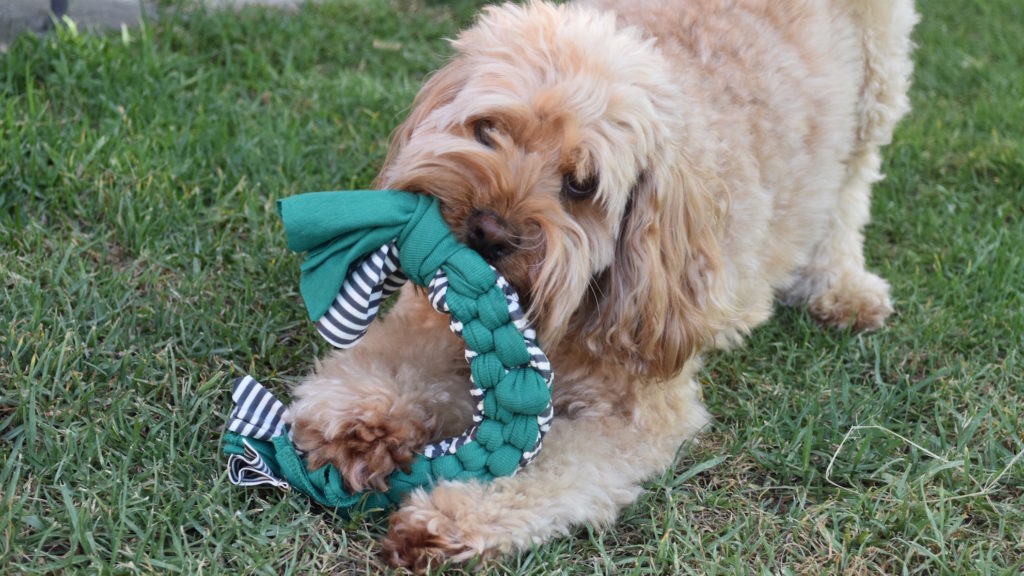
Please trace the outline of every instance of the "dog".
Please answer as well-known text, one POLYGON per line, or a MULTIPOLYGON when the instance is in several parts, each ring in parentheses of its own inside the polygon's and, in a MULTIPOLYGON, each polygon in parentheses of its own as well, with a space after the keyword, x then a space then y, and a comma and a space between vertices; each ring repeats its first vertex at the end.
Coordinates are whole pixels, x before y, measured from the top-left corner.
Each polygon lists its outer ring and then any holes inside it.
MULTIPOLYGON (((395 134, 375 186, 436 196, 454 235, 485 257, 517 290, 554 368, 554 420, 537 461, 517 474, 485 484, 447 482, 411 493, 392 516, 383 548, 390 563, 422 572, 428 565, 524 550, 581 525, 606 526, 639 495, 642 483, 670 465, 679 446, 709 423, 696 380, 703 350, 732 346, 771 315, 775 299, 804 307, 824 325, 861 330, 878 329, 893 311, 888 283, 865 268, 862 229, 869 219, 870 188, 880 177, 881 151, 909 106, 911 31, 917 19, 913 0, 585 0, 563 5, 534 2, 491 7, 453 41, 455 56, 427 80, 395 134)), ((468 427, 473 410, 462 344, 418 289, 405 288, 388 316, 373 326, 359 348, 330 354, 297 386, 288 416, 297 446, 307 451, 312 469, 331 461, 353 489, 385 488, 387 476, 430 440, 457 434, 468 427)))

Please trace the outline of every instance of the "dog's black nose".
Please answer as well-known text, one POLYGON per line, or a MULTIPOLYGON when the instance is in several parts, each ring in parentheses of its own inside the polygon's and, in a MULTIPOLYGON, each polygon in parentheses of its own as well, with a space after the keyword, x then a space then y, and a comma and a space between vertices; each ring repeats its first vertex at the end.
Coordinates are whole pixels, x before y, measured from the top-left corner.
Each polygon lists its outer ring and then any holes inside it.
POLYGON ((508 223, 495 213, 489 210, 473 210, 466 222, 466 242, 469 247, 476 251, 488 261, 493 262, 515 251, 516 235, 508 223))

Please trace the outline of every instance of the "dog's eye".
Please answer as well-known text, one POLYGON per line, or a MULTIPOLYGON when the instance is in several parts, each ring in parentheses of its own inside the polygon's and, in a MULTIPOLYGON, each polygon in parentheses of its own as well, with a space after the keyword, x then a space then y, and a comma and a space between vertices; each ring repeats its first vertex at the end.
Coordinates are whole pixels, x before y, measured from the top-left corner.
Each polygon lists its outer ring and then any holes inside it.
POLYGON ((495 128, 494 124, 489 120, 483 119, 475 122, 473 126, 475 140, 489 149, 495 149, 495 144, 491 134, 495 128))
POLYGON ((577 178, 574 174, 570 173, 563 176, 562 187, 562 194, 566 197, 573 200, 580 200, 588 198, 593 195, 597 188, 598 184, 598 179, 596 175, 589 176, 581 182, 577 178))

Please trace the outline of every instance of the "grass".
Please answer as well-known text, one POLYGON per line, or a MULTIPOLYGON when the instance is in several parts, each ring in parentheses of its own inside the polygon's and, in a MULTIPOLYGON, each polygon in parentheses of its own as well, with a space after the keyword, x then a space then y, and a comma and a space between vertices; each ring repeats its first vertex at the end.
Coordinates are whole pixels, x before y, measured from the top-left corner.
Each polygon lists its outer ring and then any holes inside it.
MULTIPOLYGON (((297 192, 366 186, 382 159, 387 135, 402 116, 424 75, 445 59, 445 42, 475 11, 477 2, 331 0, 290 13, 250 8, 235 14, 186 11, 165 0, 163 17, 143 28, 99 37, 65 31, 51 38, 21 37, 0 60, 0 573, 383 573, 374 542, 384 522, 364 519, 341 523, 311 508, 304 499, 266 490, 243 490, 227 484, 218 443, 229 409, 229 379, 250 371, 283 395, 323 349, 305 318, 297 292, 297 258, 287 253, 272 201, 297 192)), ((877 187, 867 242, 870 265, 892 282, 899 315, 880 333, 865 336, 823 331, 803 311, 782 309, 737 352, 712 356, 705 371, 705 396, 717 423, 607 531, 583 529, 489 568, 491 573, 549 574, 792 573, 1018 574, 1024 563, 1024 249, 1024 8, 1018 0, 921 0, 913 111, 887 152, 887 179, 877 187)))

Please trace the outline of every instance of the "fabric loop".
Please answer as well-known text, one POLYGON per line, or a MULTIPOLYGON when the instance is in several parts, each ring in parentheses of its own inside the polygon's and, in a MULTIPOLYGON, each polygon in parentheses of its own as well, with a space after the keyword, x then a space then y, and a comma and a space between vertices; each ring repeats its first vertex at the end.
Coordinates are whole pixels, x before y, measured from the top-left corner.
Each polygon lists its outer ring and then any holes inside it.
POLYGON ((529 352, 523 339, 519 331, 511 324, 506 324, 494 330, 493 335, 494 344, 496 352, 503 365, 510 367, 514 367, 527 365, 531 359, 529 352))
POLYGON ((454 289, 447 292, 446 299, 450 313, 458 318, 473 318, 477 316, 478 312, 476 299, 464 296, 458 291, 454 289))
POLYGON ((510 370, 495 388, 496 401, 510 411, 532 416, 540 414, 548 404, 544 392, 547 388, 546 383, 535 371, 520 368, 510 370))
POLYGON ((355 493, 348 489, 340 472, 331 464, 309 472, 301 452, 296 450, 283 423, 284 406, 250 377, 240 379, 224 448, 229 457, 230 479, 297 489, 320 503, 340 510, 380 508, 397 502, 412 489, 429 488, 439 480, 482 481, 513 474, 537 455, 552 417, 550 364, 541 350, 510 285, 481 256, 458 242, 445 225, 436 198, 394 191, 318 192, 278 201, 290 249, 307 252, 299 287, 311 318, 327 341, 345 348, 360 340, 382 299, 407 279, 426 288, 431 306, 450 315, 450 329, 466 341, 465 356, 470 365, 472 398, 477 402, 472 426, 461 435, 428 444, 405 470, 396 470, 388 477, 388 492, 355 493))
POLYGON ((477 441, 487 450, 492 452, 499 448, 504 443, 503 434, 503 428, 500 422, 493 420, 489 420, 482 423, 477 432, 477 441))
POLYGON ((486 353, 476 356, 471 362, 471 372, 474 383, 478 386, 485 389, 492 388, 504 377, 506 371, 496 353, 486 353))
POLYGON ((443 267, 453 288, 459 293, 472 298, 476 298, 496 282, 496 276, 489 264, 475 252, 466 247, 454 253, 443 267))
POLYGON ((426 285, 441 266, 457 252, 463 248, 450 233, 440 214, 437 198, 417 195, 418 201, 408 222, 397 237, 400 248, 399 256, 402 269, 410 280, 419 285, 426 285))
POLYGON ((458 449, 455 454, 466 470, 482 470, 486 464, 486 461, 489 453, 478 443, 469 443, 458 449))
POLYGON ((539 432, 538 427, 538 420, 530 415, 522 414, 514 417, 503 429, 503 437, 505 441, 518 449, 522 452, 526 452, 530 450, 535 446, 539 432))
POLYGON ((488 458, 487 463, 487 467, 490 473, 496 476, 505 476, 509 475, 519 467, 521 455, 521 451, 514 447, 508 444, 504 444, 492 452, 488 458))
POLYGON ((505 295, 501 289, 496 286, 493 286, 477 299, 478 307, 479 321, 489 330, 494 330, 509 323, 510 319, 509 309, 505 295))
POLYGON ((463 324, 463 328, 462 337, 471 349, 480 353, 487 353, 495 350, 494 334, 483 323, 478 320, 474 319, 463 324))
POLYGON ((431 471, 434 477, 439 478, 451 478, 462 472, 465 468, 458 458, 454 455, 447 455, 431 461, 431 471))

